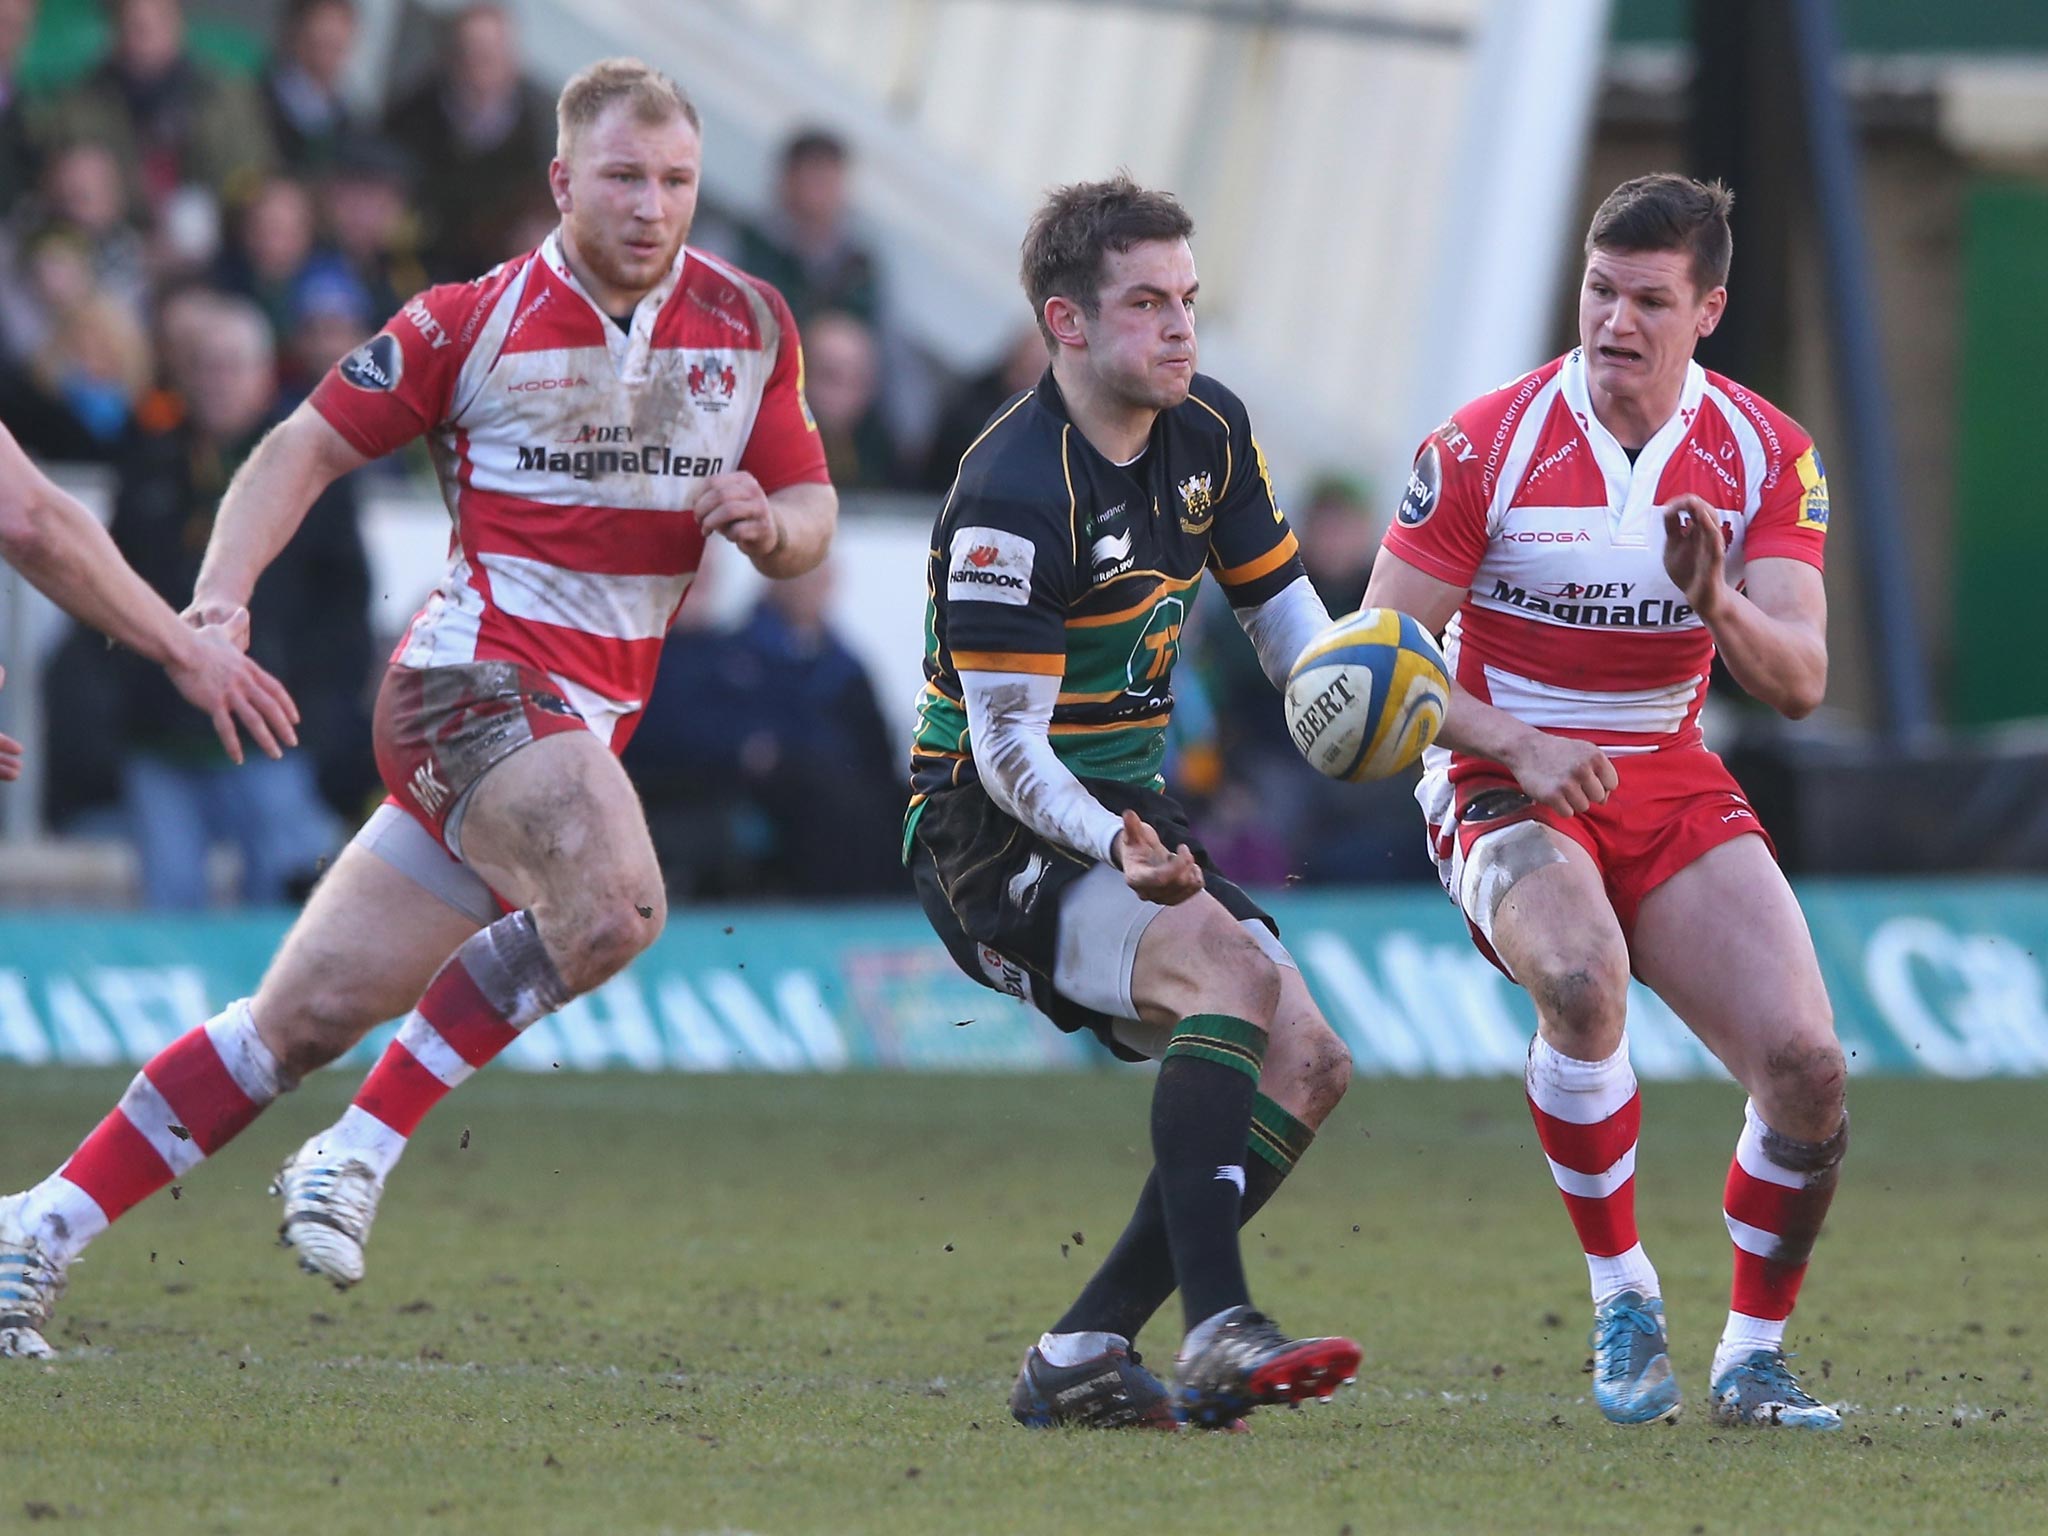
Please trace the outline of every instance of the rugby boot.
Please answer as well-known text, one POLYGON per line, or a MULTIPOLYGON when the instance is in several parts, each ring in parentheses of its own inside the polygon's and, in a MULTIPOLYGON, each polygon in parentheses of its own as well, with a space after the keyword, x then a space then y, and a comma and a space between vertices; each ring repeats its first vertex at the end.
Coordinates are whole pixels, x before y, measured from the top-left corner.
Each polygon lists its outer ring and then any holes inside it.
POLYGON ((1790 1357, 1780 1350, 1757 1350, 1727 1369, 1711 1384, 1710 1420, 1717 1425, 1734 1426, 1756 1425, 1828 1430, 1841 1427, 1841 1411, 1812 1397, 1799 1384, 1788 1363, 1790 1357))
POLYGON ((27 1196, 19 1194, 0 1200, 0 1359, 46 1359, 55 1352, 44 1336, 55 1302, 66 1286, 66 1270, 49 1253, 19 1214, 27 1196))
POLYGON ((1184 1419, 1202 1428, 1221 1428, 1257 1406, 1329 1399, 1339 1387, 1355 1380, 1361 1357, 1360 1347, 1349 1338, 1327 1337, 1297 1340, 1287 1337, 1269 1317, 1249 1306, 1238 1306, 1210 1318, 1190 1333, 1177 1364, 1175 1401, 1184 1419))
POLYGON ((1070 1367, 1051 1364, 1036 1345, 1027 1351, 1009 1399, 1010 1412, 1019 1423, 1033 1428, 1072 1425, 1108 1429, 1123 1428, 1178 1429, 1180 1424, 1166 1386, 1144 1366, 1136 1350, 1121 1342, 1070 1367))
POLYGON ((282 1166, 268 1190, 284 1200, 279 1242, 296 1250, 301 1270, 330 1280, 337 1289, 346 1289, 361 1280, 365 1270, 364 1247, 381 1198, 382 1181, 367 1163, 345 1154, 324 1152, 316 1136, 282 1166))
POLYGON ((1591 1337, 1594 1363, 1593 1397, 1601 1414, 1612 1423, 1630 1425, 1676 1420, 1682 1408, 1680 1389, 1671 1366, 1662 1300, 1626 1289, 1598 1305, 1591 1337))

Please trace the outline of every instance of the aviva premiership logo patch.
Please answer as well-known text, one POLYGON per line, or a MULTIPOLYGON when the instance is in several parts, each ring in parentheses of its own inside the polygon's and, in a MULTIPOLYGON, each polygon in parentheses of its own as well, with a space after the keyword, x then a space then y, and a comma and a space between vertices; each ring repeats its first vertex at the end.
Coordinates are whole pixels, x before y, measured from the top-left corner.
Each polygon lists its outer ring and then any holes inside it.
POLYGON ((1184 532, 1197 535, 1206 532, 1213 521, 1213 500, 1212 477, 1209 472, 1202 472, 1179 482, 1177 488, 1184 505, 1180 520, 1184 532))
POLYGON ((1829 495, 1824 468, 1816 447, 1809 447, 1798 459, 1795 466, 1803 490, 1797 527, 1825 532, 1829 522, 1829 495))

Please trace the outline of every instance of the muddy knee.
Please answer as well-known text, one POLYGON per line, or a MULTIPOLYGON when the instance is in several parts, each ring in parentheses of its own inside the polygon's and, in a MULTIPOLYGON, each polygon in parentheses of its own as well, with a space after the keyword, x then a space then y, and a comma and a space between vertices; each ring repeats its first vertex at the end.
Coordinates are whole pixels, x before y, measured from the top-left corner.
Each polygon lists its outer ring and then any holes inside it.
POLYGON ((1831 1038, 1820 1041, 1793 1041, 1768 1051, 1764 1063, 1764 1081, 1751 1089, 1770 1123, 1790 1135, 1815 1140, 1829 1137, 1843 1121, 1846 1090, 1846 1064, 1840 1044, 1831 1038))
POLYGON ((558 914, 536 912, 542 939, 562 978, 572 993, 585 993, 613 977, 656 940, 666 921, 666 904, 658 890, 637 900, 621 896, 603 898, 558 914))
POLYGON ((1628 975, 1625 960, 1617 955, 1595 952, 1553 956, 1533 966, 1522 966, 1520 976, 1537 1005, 1542 1021, 1565 1053, 1587 1059, 1603 1059, 1619 1044, 1625 1022, 1628 975))
POLYGON ((1324 1121, 1352 1084, 1352 1052, 1325 1022, 1317 1020, 1292 1027, 1283 1048, 1278 1039, 1273 1048, 1287 1056, 1281 1076, 1269 1085, 1266 1094, 1301 1120, 1317 1125, 1324 1121))

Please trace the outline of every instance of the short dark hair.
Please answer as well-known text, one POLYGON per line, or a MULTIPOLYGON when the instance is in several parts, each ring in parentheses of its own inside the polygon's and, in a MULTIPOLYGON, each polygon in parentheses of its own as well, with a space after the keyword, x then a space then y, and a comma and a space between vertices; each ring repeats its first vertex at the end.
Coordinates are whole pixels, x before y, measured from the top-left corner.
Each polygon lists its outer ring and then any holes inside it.
POLYGON ((1732 234, 1728 218, 1734 202, 1733 193, 1719 180, 1704 183, 1675 173, 1657 173, 1626 181, 1609 194, 1594 214, 1586 237, 1585 252, 1589 257, 1596 248, 1619 252, 1681 251, 1689 255, 1693 280, 1700 295, 1726 283, 1732 259, 1732 234))
POLYGON ((1126 251, 1141 243, 1187 239, 1193 232, 1194 222, 1172 194, 1141 187, 1124 171, 1106 180, 1072 184, 1054 189, 1033 219, 1022 244, 1020 276, 1042 336, 1050 349, 1056 343, 1044 318, 1045 302, 1054 295, 1069 298, 1092 318, 1097 313, 1107 254, 1126 251))
POLYGON ((844 166, 849 158, 849 151, 844 139, 830 130, 816 125, 799 129, 786 141, 781 154, 781 167, 785 174, 805 162, 815 160, 844 166))
POLYGON ((356 0, 288 0, 281 19, 281 30, 286 37, 294 36, 314 13, 331 8, 346 10, 353 18, 357 12, 356 0))

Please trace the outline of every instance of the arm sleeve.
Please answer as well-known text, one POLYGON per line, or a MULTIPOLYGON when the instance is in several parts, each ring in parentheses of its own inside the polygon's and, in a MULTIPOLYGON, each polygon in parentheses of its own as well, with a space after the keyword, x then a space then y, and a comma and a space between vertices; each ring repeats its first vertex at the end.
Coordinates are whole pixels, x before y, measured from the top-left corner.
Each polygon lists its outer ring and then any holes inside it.
POLYGON ((1051 749, 1048 730, 1061 679, 1032 673, 962 671, 959 675, 976 769, 996 806, 1039 835, 1100 862, 1110 863, 1113 840, 1122 828, 1121 819, 1096 800, 1051 749))
POLYGON ((1438 579, 1460 587, 1469 587, 1486 553, 1488 538, 1486 509, 1476 473, 1465 472, 1455 451, 1441 441, 1442 428, 1423 439, 1401 501, 1382 544, 1409 564, 1438 579))
POLYGON ((358 452, 376 459, 433 429, 447 418, 456 381, 469 348, 457 338, 463 336, 482 296, 481 282, 436 286, 416 296, 375 335, 333 366, 316 386, 310 398, 313 406, 358 452))
POLYGON ((829 481, 822 441, 804 395, 804 365, 800 336, 786 301, 771 285, 755 284, 769 303, 781 328, 777 356, 770 373, 752 431, 737 468, 752 474, 767 493, 772 493, 793 484, 829 481))
POLYGON ((1824 468, 1816 447, 1800 433, 1805 445, 1789 468, 1784 469, 1762 495, 1745 540, 1744 559, 1792 558, 1824 570, 1824 547, 1829 518, 1829 494, 1824 468))
POLYGON ((1284 691, 1295 660, 1313 639, 1331 624, 1330 615, 1306 574, 1299 576, 1263 603, 1235 609, 1235 615, 1255 648, 1262 668, 1275 688, 1284 691))

